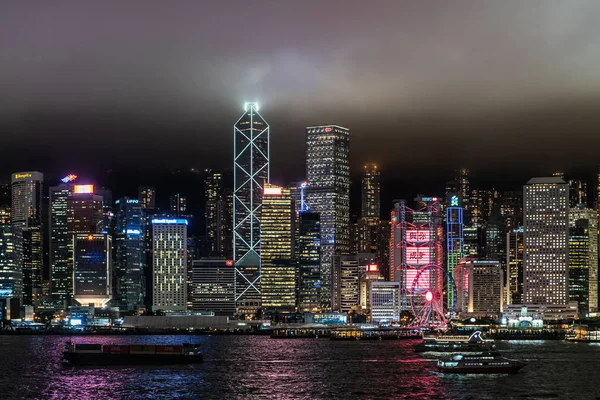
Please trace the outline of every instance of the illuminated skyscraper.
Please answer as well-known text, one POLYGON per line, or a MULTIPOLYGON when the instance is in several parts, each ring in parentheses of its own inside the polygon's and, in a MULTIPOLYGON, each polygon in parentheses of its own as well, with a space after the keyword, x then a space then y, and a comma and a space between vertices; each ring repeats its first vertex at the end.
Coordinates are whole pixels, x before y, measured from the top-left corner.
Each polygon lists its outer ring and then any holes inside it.
POLYGON ((376 253, 378 250, 378 236, 380 216, 380 173, 375 164, 368 164, 364 166, 364 174, 362 179, 361 192, 362 197, 361 208, 361 217, 358 221, 358 252, 371 252, 376 253))
POLYGON ((173 216, 182 217, 188 215, 187 210, 187 199, 185 196, 181 196, 179 193, 170 197, 170 211, 173 216))
MULTIPOLYGON (((390 266, 390 274, 389 281, 400 282, 400 293, 401 311, 408 310, 410 306, 410 290, 420 268, 427 265, 433 265, 442 266, 444 252, 442 247, 443 231, 441 220, 441 205, 438 198, 432 197, 426 197, 419 195, 415 200, 418 208, 414 209, 407 207, 405 200, 399 200, 395 202, 391 215, 390 266)), ((431 288, 443 293, 442 276, 429 276, 431 288)))
POLYGON ((469 178, 469 170, 466 168, 460 168, 457 172, 457 176, 455 180, 457 184, 458 188, 458 193, 461 200, 463 209, 465 216, 465 223, 470 226, 471 224, 471 194, 469 178))
POLYGON ((571 209, 569 221, 570 226, 569 245, 569 297, 571 301, 576 301, 578 305, 579 316, 582 318, 588 317, 590 313, 595 313, 598 309, 598 215, 596 211, 589 209, 584 204, 578 204, 575 208, 571 209))
POLYGON ((115 269, 116 283, 114 296, 120 308, 128 310, 135 310, 144 304, 145 292, 146 287, 145 278, 146 259, 144 237, 146 227, 144 214, 138 199, 131 199, 124 197, 115 202, 116 207, 115 252, 115 269))
POLYGON ((153 276, 152 311, 161 310, 166 311, 187 311, 187 227, 188 221, 184 219, 162 219, 156 218, 151 221, 152 225, 153 249, 153 276))
POLYGON ((374 163, 364 165, 364 174, 362 180, 362 185, 361 217, 364 218, 380 218, 380 172, 374 163))
POLYGON ((72 289, 72 259, 69 252, 69 249, 73 239, 69 234, 67 213, 68 205, 68 199, 73 193, 73 185, 67 179, 67 182, 59 185, 50 187, 50 264, 51 294, 53 299, 64 305, 68 303, 72 289))
POLYGON ((320 263, 320 252, 321 244, 320 221, 319 214, 307 212, 302 212, 299 216, 299 223, 298 236, 296 242, 296 259, 298 263, 298 279, 297 284, 298 296, 298 312, 315 312, 319 310, 321 306, 320 293, 321 286, 320 263))
POLYGON ((211 257, 193 261, 192 265, 193 275, 193 285, 194 287, 192 305, 192 310, 196 312, 213 312, 217 315, 230 316, 235 315, 234 284, 234 270, 233 261, 218 257, 211 257))
POLYGON ((92 304, 96 307, 102 307, 108 303, 112 298, 112 240, 110 236, 105 234, 77 234, 73 236, 74 261, 73 284, 73 298, 81 305, 85 305, 92 304))
POLYGON ((266 183, 264 187, 264 193, 262 201, 262 211, 260 231, 261 243, 262 307, 266 309, 270 308, 283 309, 290 311, 296 307, 296 268, 291 261, 293 257, 294 205, 288 188, 284 188, 266 183))
POLYGON ((524 187, 524 303, 558 305, 567 305, 569 301, 569 273, 568 266, 569 210, 568 185, 559 177, 544 177, 542 178, 532 178, 524 187))
POLYGON ((236 273, 236 300, 238 311, 244 314, 254 314, 261 305, 261 287, 260 226, 264 183, 270 182, 269 149, 269 126, 258 112, 258 103, 246 103, 244 113, 234 125, 234 161, 233 224, 234 245, 233 249, 236 273))
POLYGON ((505 288, 505 304, 522 304, 523 300, 523 228, 520 227, 507 232, 506 247, 506 263, 507 275, 505 279, 506 283, 505 288))
POLYGON ((350 133, 349 129, 335 125, 306 127, 306 155, 308 187, 307 202, 313 212, 320 214, 321 244, 321 291, 322 309, 331 309, 331 286, 330 282, 332 264, 334 255, 348 255, 350 242, 349 232, 350 214, 349 210, 350 200, 349 190, 350 186, 349 167, 349 157, 350 133))
POLYGON ((156 191, 154 187, 143 186, 138 188, 138 199, 143 210, 147 211, 145 212, 156 210, 156 191))
POLYGON ((226 211, 223 188, 223 178, 221 173, 208 170, 204 170, 207 174, 205 181, 205 205, 206 235, 211 244, 212 255, 225 257, 224 246, 224 232, 225 222, 224 215, 226 211))
POLYGON ((357 256, 342 256, 334 255, 332 274, 332 306, 334 311, 347 312, 359 307, 360 303, 360 288, 359 281, 361 272, 357 256))
MULTIPOLYGON (((464 237, 463 230, 464 226, 463 219, 463 210, 461 206, 459 195, 449 193, 447 198, 446 217, 446 268, 450 276, 453 276, 455 266, 459 263, 464 254, 464 237)), ((454 292, 451 287, 452 283, 448 281, 447 296, 448 309, 452 309, 454 302, 454 292)))
POLYGON ((13 226, 17 226, 22 229, 23 245, 23 304, 27 306, 37 305, 41 298, 42 279, 44 223, 42 217, 43 211, 43 174, 35 171, 21 172, 12 174, 12 195, 11 222, 13 226))
POLYGON ((580 204, 587 206, 587 182, 582 180, 569 180, 568 185, 569 183, 569 198, 570 208, 573 208, 580 204))
POLYGON ((456 266, 455 275, 455 280, 457 288, 457 305, 456 309, 459 314, 466 314, 480 316, 498 316, 502 310, 503 303, 502 284, 502 270, 498 261, 488 260, 480 260, 464 259, 456 266))
POLYGON ((0 299, 17 298, 22 302, 23 296, 23 252, 22 247, 23 243, 22 234, 22 228, 8 224, 0 224, 0 299))

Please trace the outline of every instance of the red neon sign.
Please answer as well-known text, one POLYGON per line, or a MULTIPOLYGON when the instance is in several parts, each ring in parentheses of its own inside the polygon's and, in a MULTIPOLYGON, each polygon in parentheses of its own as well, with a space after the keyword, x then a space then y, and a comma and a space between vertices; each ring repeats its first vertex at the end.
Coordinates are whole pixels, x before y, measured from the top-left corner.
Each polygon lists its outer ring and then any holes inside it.
POLYGON ((233 266, 233 260, 226 260, 226 266, 230 267, 233 266))
POLYGON ((330 133, 332 130, 332 128, 328 127, 326 127, 325 130, 326 133, 330 133))

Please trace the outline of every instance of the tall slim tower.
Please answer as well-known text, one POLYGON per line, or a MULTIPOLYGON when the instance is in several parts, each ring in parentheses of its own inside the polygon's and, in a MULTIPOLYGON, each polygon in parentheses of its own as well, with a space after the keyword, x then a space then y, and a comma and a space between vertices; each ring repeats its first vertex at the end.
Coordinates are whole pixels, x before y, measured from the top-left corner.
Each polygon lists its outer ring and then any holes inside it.
MULTIPOLYGON (((458 264, 464 253, 463 214, 463 209, 460 204, 460 200, 458 194, 448 194, 446 212, 446 266, 448 274, 453 277, 455 268, 458 264)), ((447 282, 448 287, 446 291, 448 308, 451 309, 455 303, 454 293, 451 282, 447 282)))
POLYGON ((43 223, 42 219, 43 187, 43 174, 35 171, 21 172, 12 174, 12 197, 11 220, 12 225, 22 228, 23 248, 23 304, 27 306, 36 305, 41 299, 43 252, 43 223))
POLYGON ((578 302, 578 308, 580 317, 585 318, 591 313, 597 312, 598 308, 598 215, 595 210, 587 208, 584 204, 580 203, 575 207, 570 210, 569 222, 570 226, 569 247, 569 292, 570 300, 578 302))
POLYGON ((306 154, 308 187, 307 200, 312 212, 320 214, 321 244, 321 292, 322 308, 326 310, 331 309, 331 270, 334 255, 345 255, 349 253, 350 239, 349 232, 350 214, 349 210, 350 196, 349 157, 350 135, 349 129, 335 125, 306 127, 306 154))
POLYGON ((379 219, 380 215, 380 172, 377 168, 377 164, 371 163, 364 166, 364 173, 361 187, 362 191, 361 196, 361 218, 375 218, 379 219))
POLYGON ((145 245, 144 241, 146 225, 145 216, 138 199, 132 199, 125 197, 116 201, 116 229, 115 236, 116 240, 115 249, 115 274, 116 278, 114 294, 119 306, 127 310, 135 310, 143 305, 146 292, 145 274, 146 262, 145 245))
POLYGON ((211 255, 216 256, 225 257, 226 224, 226 214, 227 212, 226 201, 224 197, 223 178, 222 173, 206 169, 205 171, 207 175, 205 179, 205 208, 206 234, 211 246, 211 255))
POLYGON ((568 253, 569 227, 569 191, 567 183, 559 177, 532 178, 524 187, 524 279, 523 286, 524 304, 568 305, 569 301, 569 284, 568 253))
POLYGON ((466 168, 460 168, 457 172, 456 182, 458 186, 458 189, 462 204, 463 209, 466 215, 465 222, 470 226, 470 209, 471 201, 470 197, 471 195, 469 179, 469 170, 466 168))
POLYGON ((380 212, 380 173, 375 164, 371 163, 364 166, 364 173, 361 184, 361 218, 358 222, 358 252, 377 252, 379 244, 377 240, 378 236, 380 212))
POLYGON ((269 126, 258 112, 259 108, 258 103, 246 103, 244 113, 234 125, 234 190, 233 219, 235 275, 235 296, 238 312, 245 314, 254 314, 261 304, 261 291, 260 222, 264 184, 270 182, 269 149, 269 126))

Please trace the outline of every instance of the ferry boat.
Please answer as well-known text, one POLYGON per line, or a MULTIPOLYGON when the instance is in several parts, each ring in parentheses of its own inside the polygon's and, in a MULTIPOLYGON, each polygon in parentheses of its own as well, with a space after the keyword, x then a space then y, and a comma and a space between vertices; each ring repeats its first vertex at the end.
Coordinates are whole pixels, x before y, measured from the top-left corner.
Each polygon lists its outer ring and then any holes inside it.
POLYGON ((497 352, 484 352, 477 354, 456 354, 438 360, 437 366, 438 372, 449 373, 515 373, 525 366, 523 362, 507 359, 497 352))
POLYGON ((495 349, 494 339, 486 339, 480 331, 476 331, 469 336, 463 335, 423 336, 422 342, 417 344, 413 344, 414 350, 418 352, 436 351, 443 352, 469 352, 473 351, 478 352, 495 349))
POLYGON ((198 345, 189 344, 177 345, 123 345, 89 344, 78 344, 71 342, 67 342, 63 354, 63 361, 68 365, 127 365, 144 364, 149 365, 182 364, 197 363, 202 361, 202 356, 198 345))

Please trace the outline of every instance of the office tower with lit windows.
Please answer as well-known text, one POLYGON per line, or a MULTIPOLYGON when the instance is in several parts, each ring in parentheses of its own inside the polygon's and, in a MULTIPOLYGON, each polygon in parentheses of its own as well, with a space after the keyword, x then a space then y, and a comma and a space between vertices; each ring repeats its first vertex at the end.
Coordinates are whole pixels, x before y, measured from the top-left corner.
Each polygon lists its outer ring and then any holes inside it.
POLYGON ((543 177, 533 178, 524 185, 524 279, 523 286, 524 304, 568 305, 569 301, 569 271, 568 267, 569 211, 568 185, 559 177, 543 177))
MULTIPOLYGON (((427 265, 433 265, 442 266, 444 251, 442 245, 444 237, 443 231, 440 199, 433 197, 427 197, 420 195, 415 199, 416 205, 414 209, 407 206, 405 200, 397 200, 391 213, 390 266, 390 281, 400 283, 400 299, 402 312, 410 308, 410 290, 420 268, 427 265)), ((442 278, 434 275, 431 279, 431 288, 435 287, 440 293, 444 291, 442 278)))
MULTIPOLYGON (((446 206, 446 269, 449 275, 453 276, 455 267, 463 257, 464 247, 464 234, 463 209, 461 205, 460 198, 458 194, 447 193, 446 206)), ((454 302, 454 292, 451 287, 452 283, 447 281, 448 287, 446 291, 447 295, 447 303, 450 310, 454 302)))
POLYGON ((332 283, 332 307, 333 311, 344 312, 348 312, 359 307, 360 303, 360 287, 359 283, 361 272, 357 256, 344 256, 334 255, 331 281, 332 283))
POLYGON ((261 246, 260 229, 264 183, 270 182, 269 145, 269 126, 259 113, 258 103, 246 103, 244 113, 234 125, 234 180, 233 203, 233 252, 236 274, 236 302, 239 314, 254 315, 261 305, 261 261, 260 250, 261 246))
POLYGON ((350 133, 349 129, 335 125, 320 125, 306 128, 306 160, 308 185, 307 194, 307 200, 312 212, 320 214, 321 244, 321 292, 322 306, 324 310, 331 309, 331 271, 334 255, 345 255, 349 254, 350 238, 349 232, 350 216, 350 190, 349 159, 350 133))
POLYGON ((370 314, 371 306, 370 300, 371 302, 372 282, 380 282, 385 280, 380 271, 379 265, 375 264, 368 264, 366 265, 360 265, 359 291, 360 299, 359 301, 360 305, 360 309, 364 311, 365 313, 370 314))
POLYGON ((377 260, 381 273, 385 280, 389 279, 390 273, 390 239, 391 229, 389 220, 380 220, 378 228, 377 237, 377 247, 376 256, 377 260))
POLYGON ((224 198, 223 179, 223 175, 219 172, 212 171, 208 169, 204 171, 206 172, 205 184, 205 208, 206 236, 210 242, 212 255, 217 256, 225 257, 224 243, 225 237, 225 220, 226 206, 224 198))
POLYGON ((364 174, 362 178, 361 193, 361 218, 380 218, 380 172, 378 169, 376 164, 371 163, 364 166, 364 174))
POLYGON ((148 186, 143 186, 138 188, 138 198, 141 208, 146 212, 150 212, 156 210, 156 188, 148 186))
POLYGON ((515 229, 521 227, 523 223, 523 205, 522 192, 518 191, 505 191, 500 195, 498 202, 501 214, 504 219, 507 230, 515 229))
POLYGON ((72 262, 69 251, 70 245, 72 238, 69 234, 67 219, 67 209, 68 199, 73 193, 73 184, 68 179, 67 182, 49 188, 50 215, 50 273, 51 287, 50 289, 53 300, 63 304, 63 308, 67 304, 72 288, 71 280, 72 272, 72 262))
POLYGON ((506 266, 505 289, 505 299, 504 303, 509 305, 514 304, 522 304, 523 300, 523 228, 519 227, 511 230, 506 235, 506 266))
POLYGON ((466 168, 459 168, 455 179, 456 185, 457 183, 458 194, 461 200, 465 219, 465 224, 471 226, 471 192, 469 178, 469 170, 466 168))
POLYGON ((485 258, 489 260, 504 260, 504 255, 505 245, 504 241, 505 235, 505 223, 498 207, 494 207, 493 210, 485 224, 485 258))
POLYGON ((320 224, 320 218, 319 214, 308 212, 301 212, 299 215, 299 221, 298 236, 296 240, 296 259, 298 264, 297 287, 297 307, 299 312, 315 312, 320 310, 321 305, 320 288, 321 290, 320 257, 321 241, 320 224))
POLYGON ((187 311, 187 305, 187 231, 188 221, 184 219, 176 219, 156 218, 151 220, 153 244, 152 285, 153 290, 152 297, 152 311, 187 311))
POLYGON ((263 309, 277 309, 291 311, 296 307, 296 268, 292 262, 294 249, 294 204, 289 189, 265 183, 262 204, 262 211, 260 228, 261 246, 262 305, 263 309))
POLYGON ((43 219, 43 185, 44 177, 42 173, 35 171, 13 173, 11 183, 12 200, 11 215, 11 224, 22 228, 23 248, 23 305, 28 306, 36 305, 41 301, 42 283, 44 229, 45 225, 43 219))
POLYGON ((14 298, 19 299, 19 305, 23 304, 23 248, 22 228, 18 226, 2 223, 0 226, 0 299, 9 299, 14 298))
POLYGON ((400 293, 401 291, 399 282, 371 282, 371 289, 370 299, 371 309, 371 323, 383 323, 388 324, 392 322, 396 322, 400 320, 401 306, 400 293))
POLYGON ((100 308, 105 306, 112 298, 112 240, 110 236, 105 234, 91 234, 75 234, 73 237, 73 257, 74 261, 73 282, 73 299, 81 305, 93 304, 94 307, 100 308))
POLYGON ((126 310, 135 310, 144 305, 146 286, 145 279, 146 259, 144 238, 146 226, 145 216, 138 199, 132 199, 125 197, 115 201, 116 214, 115 245, 115 284, 114 297, 118 306, 126 310))
POLYGON ((216 315, 221 316, 232 316, 235 314, 234 285, 234 279, 235 273, 232 259, 228 260, 222 257, 210 257, 192 261, 193 281, 194 292, 193 290, 192 309, 195 312, 212 312, 216 315))
POLYGON ((94 185, 76 185, 66 184, 50 188, 51 258, 50 278, 51 282, 51 293, 54 300, 65 305, 69 305, 73 296, 73 264, 74 260, 73 251, 73 238, 75 234, 103 234, 103 197, 94 194, 94 185))
POLYGON ((587 207, 587 182, 582 180, 568 180, 569 188, 569 202, 570 208, 573 208, 580 204, 587 207))
POLYGON ((482 260, 464 259, 456 266, 455 275, 457 294, 456 311, 463 316, 465 314, 483 317, 488 316, 497 316, 501 313, 503 305, 502 280, 502 270, 499 262, 494 260, 482 260))
POLYGON ((361 184, 361 217, 358 221, 358 252, 377 252, 378 248, 378 244, 377 240, 380 217, 380 173, 375 164, 366 164, 364 167, 364 173, 361 184))
POLYGON ((178 193, 173 196, 170 196, 170 211, 172 216, 181 217, 188 216, 187 209, 187 198, 178 193))
POLYGON ((598 312, 598 213, 581 203, 570 210, 569 225, 569 295, 570 301, 577 302, 579 315, 582 319, 588 317, 590 313, 598 312))

